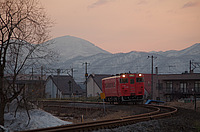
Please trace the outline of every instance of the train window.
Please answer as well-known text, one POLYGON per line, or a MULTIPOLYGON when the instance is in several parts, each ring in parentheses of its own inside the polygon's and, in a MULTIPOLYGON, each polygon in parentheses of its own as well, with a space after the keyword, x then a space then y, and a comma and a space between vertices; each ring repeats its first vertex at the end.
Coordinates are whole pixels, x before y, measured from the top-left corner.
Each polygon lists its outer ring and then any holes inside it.
POLYGON ((110 88, 115 87, 115 83, 106 83, 105 86, 105 88, 110 88))
POLYGON ((136 78, 136 82, 144 82, 144 78, 136 78))
POLYGON ((134 84, 134 79, 130 79, 130 84, 134 84))
POLYGON ((120 81, 120 83, 128 83, 128 78, 121 78, 120 81))

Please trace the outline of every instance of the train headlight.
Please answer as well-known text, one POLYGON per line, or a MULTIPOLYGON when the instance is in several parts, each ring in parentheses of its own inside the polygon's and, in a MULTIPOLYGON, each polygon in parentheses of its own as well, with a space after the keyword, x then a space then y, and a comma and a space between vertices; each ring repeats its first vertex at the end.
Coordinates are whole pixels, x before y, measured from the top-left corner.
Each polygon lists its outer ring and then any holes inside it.
POLYGON ((142 75, 143 74, 139 74, 140 78, 142 75))
POLYGON ((122 77, 125 77, 125 75, 122 75, 122 77))

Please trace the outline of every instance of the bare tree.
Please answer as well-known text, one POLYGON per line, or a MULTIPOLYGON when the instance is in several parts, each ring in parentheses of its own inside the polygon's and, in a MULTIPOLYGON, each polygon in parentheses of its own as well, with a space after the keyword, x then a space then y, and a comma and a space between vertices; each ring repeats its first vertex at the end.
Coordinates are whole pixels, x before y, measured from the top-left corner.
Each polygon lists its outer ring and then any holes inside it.
POLYGON ((37 0, 0 0, 0 125, 4 125, 4 111, 6 104, 17 98, 23 90, 24 86, 20 86, 16 87, 17 76, 21 73, 27 68, 41 61, 41 59, 46 59, 52 56, 51 52, 47 51, 47 46, 50 44, 49 39, 49 30, 52 24, 43 10, 37 0))

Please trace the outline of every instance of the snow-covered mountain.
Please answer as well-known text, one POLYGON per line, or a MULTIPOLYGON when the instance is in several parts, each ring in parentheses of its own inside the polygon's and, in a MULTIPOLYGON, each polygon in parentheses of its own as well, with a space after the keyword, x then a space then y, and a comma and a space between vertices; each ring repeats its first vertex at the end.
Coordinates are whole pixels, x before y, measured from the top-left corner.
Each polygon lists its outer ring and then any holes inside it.
POLYGON ((155 53, 164 55, 170 57, 175 56, 176 57, 184 55, 199 55, 200 53, 200 43, 197 43, 185 49, 178 51, 174 50, 170 50, 165 52, 155 52, 155 53))
MULTIPOLYGON (((56 45, 60 47, 54 48, 61 53, 61 61, 53 67, 64 69, 73 67, 75 70, 74 75, 76 80, 81 81, 79 80, 84 80, 85 66, 83 63, 89 63, 88 68, 88 73, 90 74, 94 73, 95 74, 116 74, 125 72, 129 72, 151 73, 151 59, 147 57, 152 55, 155 57, 154 62, 154 68, 157 67, 160 74, 165 74, 169 73, 174 74, 182 73, 189 70, 190 60, 194 62, 200 62, 200 43, 195 44, 185 49, 178 51, 173 50, 169 51, 161 52, 140 52, 134 51, 127 53, 122 53, 112 54, 99 48, 93 44, 89 42, 79 38, 68 36, 56 38, 56 45)), ((193 71, 200 73, 200 68, 197 68, 193 71)))
POLYGON ((96 46, 90 42, 83 39, 71 36, 62 36, 64 37, 59 37, 51 40, 49 40, 53 42, 52 46, 51 44, 51 48, 59 54, 60 54, 61 60, 64 61, 68 59, 70 59, 79 56, 89 56, 94 55, 100 53, 110 54, 110 53, 96 46))

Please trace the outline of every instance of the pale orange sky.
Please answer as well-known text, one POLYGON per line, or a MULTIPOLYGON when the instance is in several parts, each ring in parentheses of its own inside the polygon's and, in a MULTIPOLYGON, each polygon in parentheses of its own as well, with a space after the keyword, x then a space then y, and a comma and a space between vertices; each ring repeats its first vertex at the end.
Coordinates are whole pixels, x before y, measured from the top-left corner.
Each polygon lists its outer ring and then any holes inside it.
POLYGON ((97 46, 112 53, 136 51, 155 51, 178 50, 186 48, 196 43, 200 43, 200 0, 40 0, 47 13, 55 23, 51 33, 53 38, 68 35, 78 37, 89 41, 93 43, 97 46))

